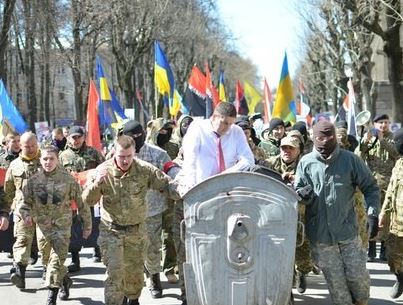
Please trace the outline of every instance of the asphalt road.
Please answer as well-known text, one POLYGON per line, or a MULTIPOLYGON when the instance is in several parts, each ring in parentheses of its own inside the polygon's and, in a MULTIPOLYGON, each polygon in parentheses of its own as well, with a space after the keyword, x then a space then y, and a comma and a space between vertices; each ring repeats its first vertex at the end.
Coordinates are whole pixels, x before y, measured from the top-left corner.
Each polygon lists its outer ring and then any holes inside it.
MULTIPOLYGON (((41 266, 39 261, 35 266, 29 266, 27 272, 26 288, 23 292, 10 284, 9 277, 9 269, 11 265, 11 260, 7 258, 5 253, 0 253, 0 305, 40 305, 45 304, 47 293, 47 289, 42 287, 41 272, 41 266)), ((69 301, 62 301, 58 300, 58 305, 76 305, 80 304, 91 305, 99 305, 103 304, 103 292, 104 266, 100 263, 96 263, 92 262, 90 249, 84 249, 81 257, 82 271, 71 276, 74 282, 69 301)), ((392 300, 388 295, 389 290, 394 282, 394 276, 389 272, 387 264, 383 262, 367 263, 371 276, 371 297, 369 305, 382 305, 403 304, 403 296, 396 300, 392 300)), ((326 284, 322 276, 310 274, 307 279, 308 283, 308 289, 304 294, 300 294, 294 289, 295 304, 302 305, 331 305, 331 303, 326 284)), ((164 298, 156 300, 151 298, 148 290, 144 288, 140 300, 140 305, 155 305, 162 304, 171 305, 180 304, 179 296, 180 292, 176 285, 168 284, 162 275, 164 291, 164 298)))

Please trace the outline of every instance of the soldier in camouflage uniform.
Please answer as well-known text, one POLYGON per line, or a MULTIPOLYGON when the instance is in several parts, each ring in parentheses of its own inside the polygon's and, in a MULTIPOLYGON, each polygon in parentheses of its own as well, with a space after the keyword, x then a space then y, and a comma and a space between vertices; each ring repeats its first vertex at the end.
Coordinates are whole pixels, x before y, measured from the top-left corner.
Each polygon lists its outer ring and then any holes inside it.
POLYGON ((388 262, 390 269, 396 276, 397 280, 390 292, 390 296, 395 299, 401 296, 403 292, 403 187, 402 189, 403 181, 403 130, 401 127, 394 135, 395 146, 400 156, 393 169, 391 177, 385 197, 381 212, 379 216, 379 227, 381 228, 390 220, 389 234, 386 240, 387 254, 388 262))
POLYGON ((8 168, 11 162, 17 158, 18 158, 19 154, 21 150, 20 143, 20 135, 17 133, 8 133, 5 138, 5 147, 4 151, 1 152, 0 157, 0 168, 8 168))
POLYGON ((72 176, 64 169, 58 166, 58 148, 53 146, 48 146, 41 149, 41 155, 40 162, 42 166, 41 170, 29 178, 26 185, 23 190, 23 197, 18 209, 18 212, 22 217, 27 226, 32 226, 34 221, 37 225, 38 236, 44 236, 44 243, 42 247, 47 249, 50 255, 47 266, 45 285, 49 290, 47 305, 56 305, 57 294, 61 288, 59 298, 62 300, 67 300, 69 296, 69 290, 72 284, 72 280, 67 276, 67 268, 63 265, 67 256, 70 237, 70 229, 72 222, 72 215, 70 206, 71 200, 75 200, 80 215, 84 223, 83 238, 87 238, 91 232, 91 216, 89 207, 83 204, 81 197, 81 188, 72 176))
POLYGON ((300 122, 296 122, 292 127, 292 130, 287 134, 291 134, 289 133, 295 131, 301 132, 300 133, 303 139, 303 151, 301 152, 301 156, 311 152, 313 148, 313 143, 309 136, 306 123, 302 121, 298 121, 300 122))
MULTIPOLYGON (((298 162, 300 158, 300 152, 303 151, 303 145, 301 151, 301 140, 298 138, 294 138, 291 136, 286 136, 281 140, 280 151, 280 156, 272 157, 266 160, 265 164, 268 168, 272 169, 281 174, 285 182, 292 185, 294 181, 295 173, 298 162)), ((296 247, 295 257, 296 273, 296 286, 299 293, 304 293, 306 289, 306 276, 313 268, 313 264, 311 256, 310 245, 306 236, 302 236, 301 232, 297 232, 297 246, 301 243, 302 238, 304 238, 302 245, 296 247)), ((299 221, 304 222, 305 214, 305 207, 301 204, 298 208, 298 215, 299 221)))
POLYGON ((281 139, 285 136, 285 127, 283 119, 278 118, 272 118, 267 128, 263 129, 262 134, 261 133, 263 139, 260 143, 259 146, 265 151, 266 155, 271 156, 277 156, 280 152, 279 148, 281 139))
MULTIPOLYGON (((147 246, 146 266, 148 271, 152 274, 157 270, 157 260, 160 259, 160 247, 159 242, 155 238, 159 237, 162 227, 162 255, 164 272, 170 282, 173 283, 177 281, 174 271, 176 264, 176 254, 172 230, 174 215, 174 204, 165 204, 165 209, 160 216, 154 213, 154 216, 147 219, 147 230, 149 234, 149 242, 147 246), (159 216, 163 220, 161 222, 159 216)), ((148 128, 146 141, 147 143, 165 150, 171 159, 175 159, 179 152, 178 137, 171 139, 172 129, 172 125, 169 121, 165 121, 161 118, 151 121, 147 124, 148 128)), ((162 296, 153 289, 155 281, 151 280, 151 293, 154 298, 162 296)), ((158 168, 162 170, 165 162, 170 160, 160 160, 158 168)), ((182 134, 186 133, 187 129, 182 125, 182 134)), ((190 122, 187 118, 185 121, 190 122)), ((140 157, 142 160, 146 160, 140 157)), ((160 264, 158 260, 158 266, 160 264)))
POLYGON ((18 206, 21 202, 22 190, 25 186, 29 177, 36 173, 40 165, 39 160, 40 152, 35 134, 26 131, 20 138, 22 150, 18 158, 11 162, 6 174, 4 188, 6 205, 11 206, 16 213, 14 215, 14 235, 16 239, 13 248, 15 271, 11 276, 11 282, 19 288, 25 288, 25 271, 28 264, 28 260, 31 252, 31 247, 35 231, 35 227, 30 226, 26 226, 18 211, 18 206))
POLYGON ((243 120, 238 122, 235 124, 242 128, 247 139, 249 146, 250 147, 255 159, 255 163, 257 163, 261 160, 266 160, 267 156, 264 150, 256 145, 255 144, 252 139, 252 128, 249 122, 243 120))
MULTIPOLYGON (((372 130, 368 131, 361 141, 360 145, 356 149, 356 154, 360 156, 368 166, 376 179, 381 192, 380 203, 384 202, 385 195, 393 168, 398 157, 398 154, 393 144, 393 133, 389 130, 390 124, 388 115, 385 114, 379 115, 374 118, 374 125, 377 131, 376 134, 372 134, 372 130)), ((368 220, 370 233, 372 232, 368 250, 368 257, 369 261, 373 261, 376 256, 376 241, 375 239, 378 228, 377 224, 378 222, 377 215, 373 215, 372 211, 368 211, 368 220)), ((381 241, 382 239, 380 257, 382 260, 386 260, 385 254, 384 239, 387 235, 386 232, 381 232, 381 241)))
POLYGON ((133 305, 137 304, 143 285, 144 245, 146 237, 145 222, 147 215, 147 207, 145 200, 148 189, 152 188, 161 191, 167 190, 176 199, 180 199, 169 184, 169 177, 150 164, 135 158, 135 142, 130 136, 122 135, 116 140, 114 157, 97 167, 96 175, 89 180, 83 193, 83 201, 93 206, 103 196, 101 211, 101 220, 99 241, 101 248, 103 261, 106 266, 105 295, 105 305, 115 305, 126 304, 125 297, 129 298, 127 304, 133 305))
MULTIPOLYGON (((20 134, 13 132, 9 132, 5 138, 4 150, 0 151, 0 169, 7 170, 11 162, 18 157, 21 150, 20 145, 20 134)), ((10 251, 9 258, 12 258, 12 245, 15 241, 14 239, 13 232, 14 226, 12 218, 13 218, 13 214, 9 215, 9 225, 8 229, 4 232, 0 238, 2 246, 0 250, 6 248, 10 251), (3 241, 1 239, 4 237, 3 241)), ((37 259, 37 247, 32 247, 33 252, 31 256, 33 260, 37 259)), ((4 201, 4 193, 3 189, 0 189, 0 201, 4 201)))
MULTIPOLYGON (((103 156, 95 149, 85 144, 85 134, 83 129, 78 126, 73 126, 69 131, 69 135, 67 139, 68 142, 65 149, 59 155, 60 164, 69 172, 74 173, 83 172, 95 168, 104 161, 103 156)), ((80 270, 80 263, 79 252, 81 248, 81 236, 76 236, 74 228, 76 226, 81 226, 81 224, 78 216, 76 216, 76 211, 73 211, 74 216, 73 221, 72 233, 70 246, 70 250, 72 258, 72 262, 68 267, 69 272, 75 272, 80 270)), ((98 219, 95 219, 94 214, 94 209, 91 208, 93 227, 94 231, 98 231, 98 219)), ((94 261, 99 262, 100 260, 100 251, 97 245, 94 250, 94 261)))

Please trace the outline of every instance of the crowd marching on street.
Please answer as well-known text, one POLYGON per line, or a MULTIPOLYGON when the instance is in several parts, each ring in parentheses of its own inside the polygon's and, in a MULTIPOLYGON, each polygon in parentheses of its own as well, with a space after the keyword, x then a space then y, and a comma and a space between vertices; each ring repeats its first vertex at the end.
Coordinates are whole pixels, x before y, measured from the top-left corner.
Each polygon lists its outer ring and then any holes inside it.
MULTIPOLYGON (((180 232, 180 224, 184 217, 182 198, 190 189, 214 175, 267 168, 280 174, 283 182, 294 189, 299 198, 298 217, 305 225, 305 232, 298 231, 295 249, 294 287, 303 295, 309 283, 308 274, 323 272, 333 305, 367 305, 370 297, 370 278, 366 264, 377 259, 387 262, 396 279, 388 294, 395 300, 403 294, 403 128, 391 133, 389 115, 379 114, 372 118, 373 129, 358 125, 358 137, 348 135, 348 124, 344 121, 332 122, 325 118, 319 119, 310 126, 304 120, 292 124, 279 118, 273 118, 264 126, 260 115, 238 116, 235 106, 228 102, 221 102, 214 109, 210 118, 204 119, 183 115, 176 121, 159 118, 149 121, 145 127, 135 120, 125 120, 117 131, 113 144, 104 143, 104 150, 100 151, 86 144, 86 130, 79 126, 56 127, 49 138, 40 142, 31 131, 20 134, 10 131, 4 138, 0 158, 0 169, 4 172, 0 197, 0 245, 4 251, 6 240, 14 243, 8 250, 14 264, 10 268, 10 281, 16 288, 26 289, 26 270, 40 258, 43 269, 42 278, 49 294, 43 304, 56 305, 57 299, 68 300, 73 282, 69 275, 81 270, 80 252, 83 247, 93 248, 93 260, 105 264, 104 301, 106 305, 137 304, 144 285, 144 273, 152 299, 164 298, 159 272, 164 272, 169 283, 176 283, 180 286, 182 304, 187 304, 183 264, 186 260, 185 248, 180 232), (376 247, 378 241, 381 245, 379 254, 376 247), (71 262, 65 263, 70 251, 71 262)), ((293 303, 292 291, 289 304, 293 303)))

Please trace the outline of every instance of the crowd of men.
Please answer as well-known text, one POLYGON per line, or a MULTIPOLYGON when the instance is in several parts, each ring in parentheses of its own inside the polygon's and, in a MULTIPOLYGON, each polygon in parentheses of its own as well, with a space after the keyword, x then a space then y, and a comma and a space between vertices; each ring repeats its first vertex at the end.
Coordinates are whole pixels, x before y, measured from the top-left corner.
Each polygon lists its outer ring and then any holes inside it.
POLYGON ((8 133, 5 138, 3 150, 0 155, 0 167, 7 170, 4 183, 4 191, 0 195, 0 230, 10 232, 15 239, 10 255, 13 259, 10 280, 19 289, 25 288, 25 269, 41 256, 44 283, 49 290, 46 305, 56 304, 58 298, 68 300, 72 281, 69 274, 80 270, 80 251, 83 246, 94 248, 94 262, 104 262, 106 269, 104 293, 105 305, 138 304, 143 285, 143 273, 147 274, 150 293, 153 298, 164 297, 159 272, 164 272, 169 282, 180 284, 182 304, 186 304, 185 282, 183 278, 184 246, 180 238, 179 225, 184 216, 181 197, 194 186, 214 175, 239 171, 247 171, 258 166, 268 168, 279 173, 285 183, 294 188, 301 200, 298 209, 298 216, 306 226, 306 237, 298 231, 295 258, 295 285, 300 293, 304 293, 307 285, 306 275, 310 272, 323 272, 334 305, 368 304, 370 283, 366 262, 376 259, 376 240, 382 241, 379 259, 387 260, 391 270, 396 276, 396 282, 390 291, 391 298, 398 298, 403 292, 403 190, 401 178, 403 174, 403 129, 391 133, 389 116, 382 114, 373 118, 374 129, 362 130, 358 139, 347 134, 347 123, 342 121, 335 124, 326 120, 317 121, 311 129, 302 121, 292 125, 275 117, 257 134, 255 127, 259 116, 237 117, 236 108, 230 103, 219 103, 210 118, 203 120, 184 115, 177 122, 160 118, 148 122, 145 131, 141 124, 133 120, 127 121, 119 131, 113 146, 105 156, 85 143, 85 133, 82 127, 54 128, 51 138, 40 144, 32 131, 22 134, 8 133), (71 253, 71 264, 65 267, 67 252, 71 253))

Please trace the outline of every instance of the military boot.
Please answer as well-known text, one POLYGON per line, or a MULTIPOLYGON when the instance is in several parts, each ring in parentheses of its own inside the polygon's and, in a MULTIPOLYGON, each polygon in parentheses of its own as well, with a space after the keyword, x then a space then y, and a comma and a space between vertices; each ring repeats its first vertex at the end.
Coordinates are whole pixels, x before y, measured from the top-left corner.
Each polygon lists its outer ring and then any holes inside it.
POLYGON ((376 241, 369 241, 368 248, 368 257, 367 261, 370 262, 375 262, 376 252, 376 241))
POLYGON ((101 262, 101 253, 100 248, 98 245, 94 248, 93 261, 94 262, 101 262))
POLYGON ((33 249, 32 248, 31 253, 28 263, 30 265, 35 265, 38 260, 38 250, 33 249))
POLYGON ((75 251, 71 252, 72 261, 70 265, 68 267, 68 272, 71 273, 77 272, 80 271, 80 262, 79 253, 78 251, 75 251))
POLYGON ((59 289, 57 288, 50 288, 49 291, 47 300, 46 305, 56 305, 57 297, 59 289))
POLYGON ((379 256, 380 260, 385 261, 387 261, 386 252, 386 250, 385 241, 382 241, 381 244, 380 250, 380 254, 379 256))
POLYGON ((62 288, 61 286, 59 297, 62 300, 67 300, 69 297, 69 291, 73 283, 69 276, 68 275, 64 275, 66 276, 63 278, 62 288))
POLYGON ((128 300, 126 296, 124 296, 123 299, 122 305, 127 305, 127 302, 128 300))
POLYGON ((160 278, 160 274, 158 273, 151 275, 150 280, 150 285, 149 289, 151 294, 151 297, 155 299, 157 298, 161 298, 162 296, 162 290, 160 278))
POLYGON ((12 283, 18 288, 23 289, 25 288, 25 278, 26 266, 23 265, 19 263, 15 265, 15 273, 12 273, 10 278, 12 283))
POLYGON ((131 305, 139 305, 139 303, 138 299, 129 299, 128 303, 126 304, 131 305))
POLYGON ((298 292, 302 294, 303 293, 306 291, 306 277, 304 273, 297 271, 296 276, 296 287, 298 292))
POLYGON ((396 274, 396 276, 397 279, 396 282, 392 288, 390 292, 390 294, 391 298, 395 299, 401 296, 403 292, 403 273, 400 273, 396 274))

